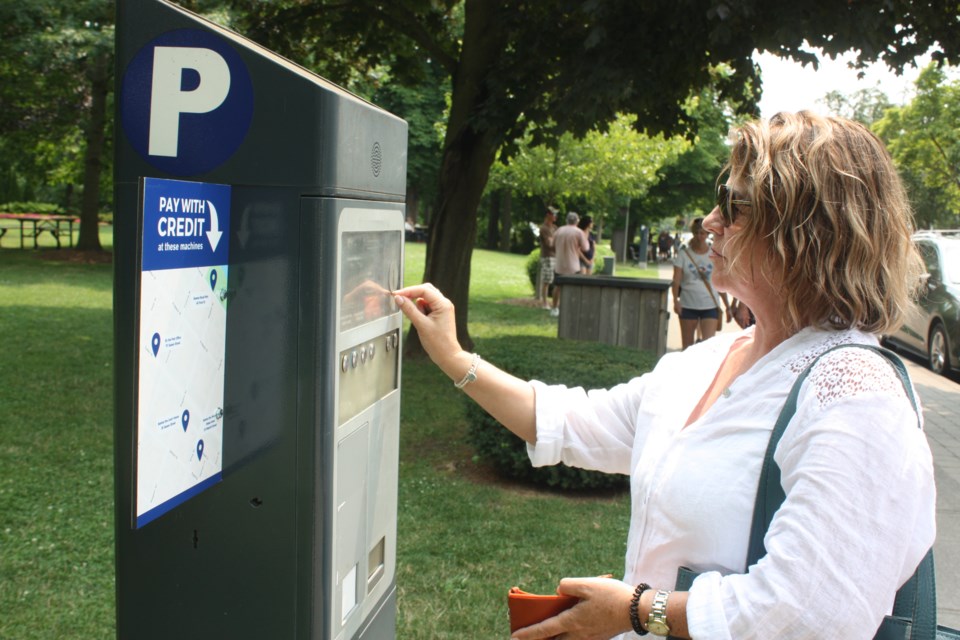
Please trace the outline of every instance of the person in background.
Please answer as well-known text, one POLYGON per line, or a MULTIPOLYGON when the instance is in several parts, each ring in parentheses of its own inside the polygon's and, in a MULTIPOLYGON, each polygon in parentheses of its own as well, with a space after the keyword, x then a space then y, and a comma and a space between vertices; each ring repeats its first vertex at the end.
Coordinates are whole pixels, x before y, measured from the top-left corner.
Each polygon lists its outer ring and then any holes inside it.
POLYGON ((674 262, 672 289, 674 304, 674 311, 678 316, 680 324, 682 349, 686 349, 694 343, 698 332, 704 341, 714 336, 721 320, 718 297, 722 301, 725 309, 729 309, 729 304, 725 293, 717 294, 711 282, 711 275, 715 269, 710 257, 710 247, 707 241, 710 232, 703 227, 703 218, 695 218, 691 225, 692 238, 688 245, 681 247, 674 262))
POLYGON ((752 313, 748 307, 736 298, 732 298, 726 312, 728 323, 732 320, 736 322, 739 327, 744 328, 756 323, 752 313))
MULTIPOLYGON (((585 251, 589 250, 589 244, 585 235, 578 226, 579 216, 576 212, 568 212, 566 219, 567 224, 557 230, 554 238, 556 254, 555 271, 556 275, 571 275, 580 273, 581 263, 585 251)), ((559 316, 559 308, 561 292, 561 287, 554 283, 553 303, 550 313, 553 317, 559 316)))
POLYGON ((664 261, 669 260, 672 256, 672 252, 674 240, 666 229, 660 231, 657 242, 658 254, 658 261, 664 261))
POLYGON ((591 216, 586 215, 579 219, 578 226, 587 239, 589 248, 583 252, 580 262, 581 269, 580 273, 587 275, 593 274, 594 268, 595 253, 596 241, 596 235, 592 232, 593 226, 593 220, 591 216))
POLYGON ((554 239, 557 229, 555 222, 557 210, 549 206, 545 212, 543 222, 539 228, 539 235, 540 251, 538 285, 537 296, 545 308, 550 308, 550 289, 553 283, 555 260, 555 250, 554 239))
MULTIPOLYGON (((719 183, 716 206, 702 223, 713 235, 713 282, 753 310, 757 324, 663 356, 651 372, 605 391, 519 380, 459 346, 453 304, 429 283, 394 291, 396 303, 417 329, 423 347, 440 369, 497 420, 527 442, 531 461, 538 466, 560 463, 630 476, 632 504, 624 577, 564 578, 556 591, 580 599, 577 605, 551 618, 513 633, 513 640, 635 638, 635 633, 690 638, 867 640, 873 637, 901 587, 934 543, 936 494, 931 453, 908 389, 885 357, 869 349, 902 323, 920 286, 923 264, 910 238, 914 227, 906 192, 880 139, 858 122, 800 111, 742 125, 731 136, 731 157, 719 183), (799 391, 795 411, 774 453, 785 497, 765 534, 765 555, 754 566, 745 566, 758 481, 771 431, 793 385, 815 360, 799 391), (700 573, 687 591, 672 590, 681 565, 700 573)), ((558 539, 555 554, 572 552, 558 539)))

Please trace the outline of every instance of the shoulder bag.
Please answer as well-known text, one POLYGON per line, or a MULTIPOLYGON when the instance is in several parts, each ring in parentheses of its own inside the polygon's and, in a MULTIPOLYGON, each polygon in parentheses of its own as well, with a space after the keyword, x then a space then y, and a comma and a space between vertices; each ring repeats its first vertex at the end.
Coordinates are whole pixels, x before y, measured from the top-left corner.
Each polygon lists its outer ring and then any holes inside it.
MULTIPOLYGON (((896 370, 915 409, 919 410, 905 366, 899 358, 889 350, 868 345, 854 345, 848 344, 830 348, 815 359, 798 377, 789 394, 772 432, 761 469, 748 549, 747 566, 755 565, 766 553, 763 540, 775 513, 786 498, 780 480, 780 470, 773 458, 777 445, 796 409, 800 388, 814 365, 824 355, 836 349, 853 347, 868 349, 885 356, 896 370)), ((933 553, 931 548, 924 557, 913 575, 897 592, 892 614, 885 617, 873 640, 960 640, 960 631, 936 625, 936 595, 933 553)), ((688 591, 698 574, 682 566, 678 571, 676 591, 688 591)))
POLYGON ((724 314, 720 307, 718 300, 710 283, 706 278, 702 270, 698 267, 696 262, 688 250, 687 246, 682 247, 688 258, 693 264, 697 268, 697 272, 708 291, 716 307, 718 316, 717 319, 717 331, 723 331, 724 314))

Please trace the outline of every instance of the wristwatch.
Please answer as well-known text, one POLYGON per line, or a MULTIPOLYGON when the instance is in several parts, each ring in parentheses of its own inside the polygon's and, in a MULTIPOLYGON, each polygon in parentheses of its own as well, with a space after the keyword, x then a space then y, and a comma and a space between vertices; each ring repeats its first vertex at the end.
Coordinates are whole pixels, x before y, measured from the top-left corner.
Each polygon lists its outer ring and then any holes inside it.
POLYGON ((647 630, 654 635, 666 637, 670 634, 670 628, 667 622, 667 604, 668 598, 671 592, 668 591, 658 590, 655 595, 647 621, 647 630))

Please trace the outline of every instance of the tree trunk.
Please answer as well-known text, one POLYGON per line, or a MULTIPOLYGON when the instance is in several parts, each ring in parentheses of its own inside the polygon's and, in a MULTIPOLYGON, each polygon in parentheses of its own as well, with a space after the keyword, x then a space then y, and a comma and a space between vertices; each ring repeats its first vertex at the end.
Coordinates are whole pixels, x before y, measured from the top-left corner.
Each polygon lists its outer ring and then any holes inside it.
MULTIPOLYGON (((495 154, 495 148, 486 136, 467 129, 445 153, 441 172, 440 201, 431 224, 427 248, 426 263, 423 281, 432 283, 455 305, 457 338, 464 349, 472 349, 474 345, 467 328, 471 258, 477 235, 477 211, 495 154)), ((406 354, 417 355, 423 351, 415 331, 412 327, 406 345, 406 354)))
POLYGON ((64 211, 69 212, 73 210, 74 184, 71 182, 66 185, 65 191, 64 202, 64 211))
POLYGON ((85 134, 85 142, 83 195, 80 216, 80 228, 77 249, 84 251, 102 251, 99 235, 99 215, 100 181, 105 135, 106 109, 108 90, 108 76, 109 56, 105 53, 98 53, 90 59, 89 77, 91 84, 91 105, 88 124, 85 134))
POLYGON ((418 224, 420 200, 419 190, 415 187, 411 187, 407 192, 406 197, 406 218, 412 221, 414 225, 418 224))
POLYGON ((487 232, 485 247, 490 250, 494 250, 498 248, 500 219, 501 213, 501 189, 490 194, 490 205, 488 217, 487 232))
POLYGON ((508 189, 502 189, 502 202, 500 220, 500 250, 504 252, 509 252, 511 248, 510 242, 512 226, 512 192, 508 189))
MULTIPOLYGON (((423 282, 431 282, 454 303, 457 338, 464 349, 472 349, 474 344, 467 329, 471 258, 477 235, 477 211, 499 143, 509 122, 479 124, 476 115, 491 96, 486 82, 487 74, 505 45, 502 29, 495 28, 496 4, 482 0, 467 0, 465 4, 465 22, 462 55, 453 76, 450 113, 444 146, 436 208, 431 221, 423 282)), ((419 355, 424 353, 415 329, 411 328, 405 350, 408 355, 419 355)))

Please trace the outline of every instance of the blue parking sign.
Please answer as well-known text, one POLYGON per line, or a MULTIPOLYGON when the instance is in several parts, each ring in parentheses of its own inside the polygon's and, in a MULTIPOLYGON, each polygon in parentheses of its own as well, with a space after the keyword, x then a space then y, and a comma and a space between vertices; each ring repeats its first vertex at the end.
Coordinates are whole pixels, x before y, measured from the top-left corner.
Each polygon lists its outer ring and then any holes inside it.
POLYGON ((120 94, 120 108, 122 125, 132 146, 151 166, 176 176, 192 176, 209 171, 219 166, 235 153, 247 135, 253 117, 254 93, 250 74, 243 60, 226 39, 214 33, 198 29, 179 29, 162 34, 143 47, 130 62, 123 76, 120 94))

